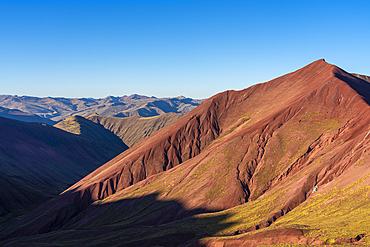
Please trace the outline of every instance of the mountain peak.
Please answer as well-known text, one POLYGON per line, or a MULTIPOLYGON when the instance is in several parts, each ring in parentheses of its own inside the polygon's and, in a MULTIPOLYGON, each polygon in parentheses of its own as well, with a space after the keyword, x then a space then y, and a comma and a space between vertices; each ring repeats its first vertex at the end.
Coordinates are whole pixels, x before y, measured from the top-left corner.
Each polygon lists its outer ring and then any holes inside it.
POLYGON ((68 132, 78 135, 82 134, 81 133, 81 122, 83 118, 83 117, 75 115, 76 116, 72 116, 54 125, 54 127, 56 127, 65 131, 68 132))
POLYGON ((135 94, 133 94, 128 96, 126 95, 122 96, 121 99, 129 100, 134 99, 146 99, 150 98, 150 97, 143 95, 135 94))

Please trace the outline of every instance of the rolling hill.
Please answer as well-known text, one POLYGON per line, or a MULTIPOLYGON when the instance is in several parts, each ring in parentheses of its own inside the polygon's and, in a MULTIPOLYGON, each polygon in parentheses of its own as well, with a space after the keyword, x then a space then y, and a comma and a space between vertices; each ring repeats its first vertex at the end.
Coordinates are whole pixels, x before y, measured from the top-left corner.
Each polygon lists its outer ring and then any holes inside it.
POLYGON ((96 114, 91 115, 85 118, 99 124, 101 124, 105 128, 109 130, 119 137, 122 141, 130 147, 137 143, 146 137, 164 127, 183 116, 185 114, 179 113, 166 113, 161 115, 152 117, 145 117, 135 116, 123 118, 111 117, 107 116, 103 116, 96 114))
POLYGON ((37 115, 24 112, 21 111, 16 109, 9 109, 2 107, 0 107, 0 117, 8 118, 21 121, 28 122, 34 122, 45 123, 51 125, 55 124, 55 122, 49 119, 44 118, 40 117, 37 115))
POLYGON ((298 70, 265 83, 255 85, 240 91, 228 91, 215 95, 187 114, 151 135, 94 171, 66 190, 58 197, 45 203, 0 233, 1 246, 20 246, 32 243, 36 245, 81 246, 253 246, 287 244, 315 245, 334 244, 353 244, 370 245, 370 224, 367 220, 370 202, 370 155, 370 83, 322 60, 318 60, 298 70))
POLYGON ((90 172, 128 148, 119 138, 101 126, 81 117, 74 117, 74 124, 80 126, 82 133, 71 134, 46 124, 36 123, 28 123, 0 117, 0 136, 1 140, 0 147, 0 210, 1 222, 6 221, 16 216, 21 215, 60 193, 66 188, 90 172))

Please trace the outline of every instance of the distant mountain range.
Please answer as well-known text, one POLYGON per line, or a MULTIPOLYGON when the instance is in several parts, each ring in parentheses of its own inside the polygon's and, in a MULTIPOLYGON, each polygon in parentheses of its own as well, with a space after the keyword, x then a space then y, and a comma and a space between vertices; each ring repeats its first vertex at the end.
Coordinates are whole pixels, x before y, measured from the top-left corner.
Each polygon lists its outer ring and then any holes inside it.
POLYGON ((171 112, 178 113, 187 113, 199 105, 203 100, 192 99, 181 96, 172 98, 163 98, 149 97, 141 95, 133 94, 134 95, 118 97, 110 96, 100 99, 88 98, 63 98, 47 97, 43 98, 27 96, 7 95, 0 95, 0 107, 4 107, 0 111, 0 117, 3 111, 6 117, 26 121, 33 121, 43 122, 48 124, 52 124, 65 119, 73 115, 88 116, 95 113, 103 116, 126 117, 133 116, 152 117, 171 112), (19 110, 19 112, 11 112, 11 110, 19 110), (36 116, 41 117, 39 120, 36 116))

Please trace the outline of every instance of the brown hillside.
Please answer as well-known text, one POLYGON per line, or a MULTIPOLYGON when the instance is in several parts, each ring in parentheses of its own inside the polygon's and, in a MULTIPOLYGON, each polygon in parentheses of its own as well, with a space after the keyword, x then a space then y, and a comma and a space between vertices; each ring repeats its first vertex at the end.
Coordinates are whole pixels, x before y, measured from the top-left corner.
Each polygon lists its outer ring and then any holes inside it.
POLYGON ((367 199, 369 166, 370 116, 369 112, 370 88, 369 83, 319 59, 301 69, 268 82, 256 85, 241 91, 229 91, 215 95, 181 118, 155 133, 99 168, 65 191, 62 196, 40 207, 19 221, 1 235, 2 239, 11 238, 2 244, 20 243, 35 241, 66 245, 109 245, 151 246, 155 245, 176 246, 183 244, 198 246, 232 245, 256 246, 260 243, 271 244, 283 243, 320 244, 344 241, 359 241, 370 232, 370 227, 363 222, 364 228, 347 227, 347 231, 342 231, 344 222, 356 224, 356 215, 366 215, 366 211, 348 211, 349 218, 335 213, 339 207, 352 208, 351 200, 343 202, 342 198, 359 198, 358 205, 370 205, 367 199), (10 239, 19 235, 28 236, 21 239, 10 239), (70 242, 58 240, 67 235, 70 242), (335 223, 335 232, 328 226, 335 223))
POLYGON ((179 113, 168 113, 153 117, 145 117, 135 116, 123 118, 105 116, 101 116, 97 114, 94 114, 87 117, 86 118, 96 123, 101 124, 105 128, 111 131, 116 135, 126 144, 130 147, 137 143, 146 137, 164 127, 183 116, 185 114, 179 113))
POLYGON ((98 149, 102 152, 107 153, 105 154, 110 154, 117 149, 121 150, 122 152, 129 148, 122 140, 99 124, 95 123, 92 121, 80 116, 74 116, 66 119, 54 125, 54 127, 64 130, 64 131, 78 135, 89 141, 91 143, 98 149), (113 145, 116 148, 112 148, 113 145))

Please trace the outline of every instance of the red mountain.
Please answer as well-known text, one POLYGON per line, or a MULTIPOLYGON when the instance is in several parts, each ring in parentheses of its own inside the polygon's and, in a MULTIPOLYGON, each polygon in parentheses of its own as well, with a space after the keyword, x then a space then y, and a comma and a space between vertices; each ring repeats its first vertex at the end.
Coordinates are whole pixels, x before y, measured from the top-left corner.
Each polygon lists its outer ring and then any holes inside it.
POLYGON ((318 60, 301 69, 268 82, 256 85, 241 91, 228 91, 214 96, 186 115, 150 136, 96 170, 65 191, 60 197, 43 205, 14 224, 1 234, 3 245, 30 242, 98 246, 108 244, 114 246, 191 245, 212 246, 216 244, 254 246, 259 244, 288 243, 317 244, 364 241, 370 231, 366 222, 357 223, 357 215, 366 215, 368 202, 366 198, 369 191, 368 161, 370 116, 369 112, 370 86, 368 82, 322 60, 318 60), (356 204, 346 198, 358 198, 356 204), (347 211, 343 214, 337 214, 338 209, 347 211))

